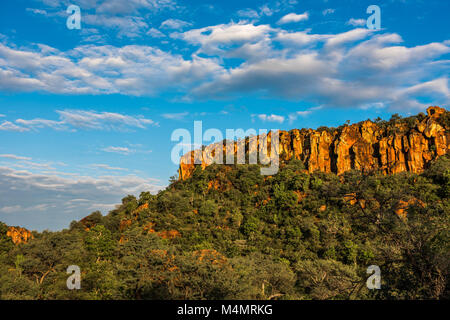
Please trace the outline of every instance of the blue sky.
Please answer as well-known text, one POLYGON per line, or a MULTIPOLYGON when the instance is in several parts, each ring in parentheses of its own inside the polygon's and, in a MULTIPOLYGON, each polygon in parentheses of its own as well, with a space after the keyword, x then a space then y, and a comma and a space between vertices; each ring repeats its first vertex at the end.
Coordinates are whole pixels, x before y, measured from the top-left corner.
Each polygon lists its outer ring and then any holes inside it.
POLYGON ((424 111, 428 105, 448 106, 450 95, 448 78, 450 63, 449 3, 445 1, 399 0, 376 1, 346 0, 339 1, 325 0, 248 1, 116 0, 18 0, 1 2, 0 39, 0 221, 37 230, 58 230, 98 209, 105 213, 119 203, 123 196, 149 190, 154 193, 165 187, 178 168, 169 157, 176 142, 170 141, 171 133, 178 128, 193 130, 193 120, 203 120, 203 128, 234 129, 285 129, 339 125, 348 120, 354 122, 381 117, 387 119, 394 113, 408 115, 424 111), (381 8, 381 30, 370 30, 366 27, 367 7, 374 4, 381 8), (67 29, 68 4, 79 5, 81 12, 81 29, 67 29))

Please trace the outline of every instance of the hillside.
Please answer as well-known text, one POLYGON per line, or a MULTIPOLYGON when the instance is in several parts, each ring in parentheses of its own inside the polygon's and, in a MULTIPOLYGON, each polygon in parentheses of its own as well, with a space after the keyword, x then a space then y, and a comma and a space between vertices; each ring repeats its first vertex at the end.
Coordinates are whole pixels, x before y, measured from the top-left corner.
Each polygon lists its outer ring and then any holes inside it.
POLYGON ((33 232, 0 224, 0 299, 449 299, 450 241, 450 157, 447 153, 450 122, 449 111, 434 107, 428 109, 428 114, 405 118, 394 117, 389 121, 368 121, 335 129, 293 130, 281 134, 282 160, 278 175, 261 176, 258 165, 180 165, 180 179, 173 179, 168 187, 156 195, 143 191, 139 198, 126 196, 119 207, 103 216, 98 211, 81 220, 72 222, 69 229, 58 232, 33 232), (368 290, 366 269, 371 265, 379 265, 383 284, 380 290, 368 290), (82 272, 81 290, 67 290, 68 265, 78 265, 82 272))

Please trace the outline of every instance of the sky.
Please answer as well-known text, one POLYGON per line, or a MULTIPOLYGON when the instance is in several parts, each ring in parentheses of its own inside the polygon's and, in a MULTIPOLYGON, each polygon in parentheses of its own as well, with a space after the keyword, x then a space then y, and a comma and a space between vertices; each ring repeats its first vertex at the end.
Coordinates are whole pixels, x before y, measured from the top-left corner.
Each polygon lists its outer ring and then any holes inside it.
POLYGON ((177 164, 171 161, 171 151, 178 142, 170 139, 175 129, 183 128, 193 132, 194 121, 202 121, 203 129, 271 129, 316 128, 322 126, 336 127, 348 120, 352 123, 379 117, 387 120, 394 112, 404 116, 424 112, 429 105, 448 107, 450 99, 449 79, 450 59, 450 2, 434 0, 330 0, 228 1, 172 0, 16 0, 0 2, 0 221, 34 230, 60 230, 96 210, 105 214, 119 203, 124 196, 149 191, 154 194, 168 185, 169 178, 177 173, 177 164), (366 23, 369 5, 378 5, 380 9, 380 29, 369 29, 366 23), (73 12, 65 12, 70 4, 80 7, 80 29, 68 29, 67 22, 73 12))

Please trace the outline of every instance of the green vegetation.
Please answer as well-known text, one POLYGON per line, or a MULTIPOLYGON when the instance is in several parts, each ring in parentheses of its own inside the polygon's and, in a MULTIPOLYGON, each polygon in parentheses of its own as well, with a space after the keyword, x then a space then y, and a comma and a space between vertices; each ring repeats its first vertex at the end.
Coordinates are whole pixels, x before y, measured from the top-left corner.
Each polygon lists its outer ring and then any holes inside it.
POLYGON ((257 165, 218 166, 212 165, 203 170, 197 168, 192 178, 185 181, 172 180, 171 186, 154 196, 144 191, 138 199, 133 196, 124 197, 121 206, 104 216, 96 212, 79 222, 73 222, 67 231, 35 233, 28 243, 15 246, 6 235, 7 227, 0 223, 0 299, 446 299, 450 298, 448 282, 449 270, 450 156, 438 158, 423 174, 404 173, 386 176, 375 172, 368 174, 352 171, 340 176, 318 172, 311 174, 305 173, 302 162, 294 160, 283 164, 278 174, 272 177, 261 176, 257 165), (382 286, 381 290, 367 290, 367 267, 373 263, 381 268, 382 286), (67 290, 68 265, 79 265, 82 272, 81 290, 67 290))

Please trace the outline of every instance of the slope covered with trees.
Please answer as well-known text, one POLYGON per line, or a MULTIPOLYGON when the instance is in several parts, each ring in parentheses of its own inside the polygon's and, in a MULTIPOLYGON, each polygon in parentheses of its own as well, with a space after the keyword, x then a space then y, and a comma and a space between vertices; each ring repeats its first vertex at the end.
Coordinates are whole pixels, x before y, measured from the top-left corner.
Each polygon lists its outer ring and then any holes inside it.
POLYGON ((155 195, 143 191, 139 198, 127 195, 116 209, 103 216, 98 212, 71 224, 69 229, 58 232, 35 232, 27 241, 14 244, 7 234, 8 227, 0 223, 0 299, 449 299, 450 225, 450 156, 444 155, 432 161, 422 173, 403 172, 389 175, 377 171, 365 172, 351 170, 340 175, 317 171, 308 173, 302 161, 293 159, 282 162, 278 175, 262 177, 258 165, 210 165, 203 170, 198 165, 187 180, 172 179, 169 187, 155 195), (371 265, 378 265, 381 270, 382 285, 380 290, 368 290, 366 269, 371 265), (67 290, 68 265, 78 265, 81 269, 81 290, 67 290))

